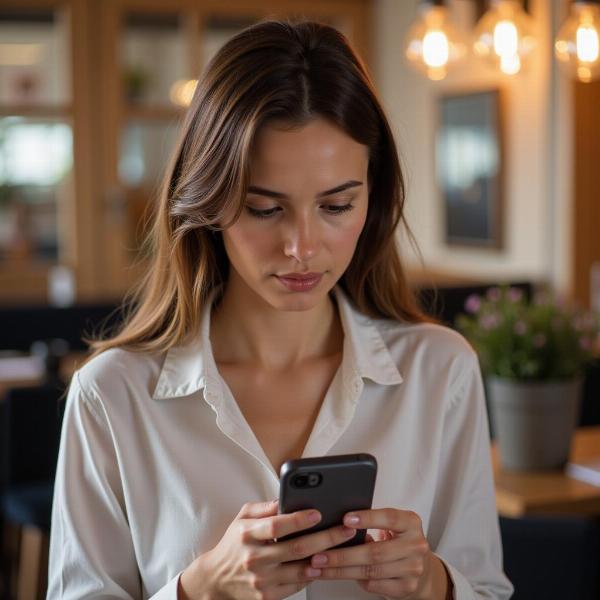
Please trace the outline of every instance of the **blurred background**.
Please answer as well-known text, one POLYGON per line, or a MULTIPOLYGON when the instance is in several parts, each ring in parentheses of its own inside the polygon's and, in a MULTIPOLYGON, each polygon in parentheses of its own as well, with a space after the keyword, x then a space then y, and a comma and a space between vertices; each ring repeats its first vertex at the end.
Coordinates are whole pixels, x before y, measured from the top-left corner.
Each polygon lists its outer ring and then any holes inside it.
MULTIPOLYGON (((518 72, 509 73, 469 50, 443 73, 414 69, 407 55, 408 37, 424 10, 417 0, 276 1, 170 1, 2 0, 0 14, 0 303, 74 303, 118 300, 140 272, 133 266, 140 253, 144 211, 152 203, 196 78, 216 50, 236 31, 264 16, 304 16, 330 23, 345 33, 366 60, 393 126, 408 180, 407 213, 425 260, 425 268, 435 281, 545 280, 588 307, 600 293, 593 285, 593 264, 600 259, 600 206, 597 200, 600 86, 596 81, 584 83, 560 68, 554 41, 573 4, 565 0, 534 0, 525 4, 530 47, 523 54, 518 72), (487 213, 477 217, 477 193, 463 213, 449 210, 448 185, 471 186, 480 174, 491 177, 494 185, 484 193, 487 213), (479 127, 479 138, 442 149, 450 126, 479 127), (474 98, 470 108, 464 97, 482 92, 496 95, 490 107, 474 98), (463 235, 452 216, 462 215, 462 221, 474 218, 472 235, 463 235), (483 166, 481 156, 501 152, 501 160, 483 166), (460 122, 463 111, 481 116, 470 123, 460 122)), ((445 8, 451 25, 467 48, 489 3, 477 0, 449 0, 445 8)), ((423 267, 407 246, 407 259, 420 277, 423 267)))
MULTIPOLYGON (((87 349, 80 336, 108 318, 115 322, 120 301, 148 263, 142 247, 147 211, 151 208, 197 79, 210 58, 236 32, 264 17, 308 18, 331 24, 345 34, 366 62, 395 134, 407 182, 406 214, 421 251, 419 256, 404 237, 400 239, 412 282, 428 310, 451 326, 469 296, 507 282, 529 294, 538 284, 547 284, 562 298, 600 311, 600 67, 598 35, 599 3, 564 0, 426 0, 0 0, 0 396, 18 388, 45 385, 50 396, 63 387, 87 349)), ((5 527, 2 592, 6 598, 43 598, 50 487, 2 500, 3 519, 20 527, 5 527)), ((39 466, 50 456, 45 478, 50 481, 59 431, 46 427, 48 446, 33 443, 40 435, 31 422, 13 425, 5 417, 2 442, 3 484, 10 483, 8 466, 18 455, 39 466)), ((556 597, 589 598, 599 591, 600 535, 576 522, 555 521, 558 539, 564 533, 573 545, 567 554, 584 570, 581 591, 569 596, 555 586, 556 597)), ((511 566, 549 546, 543 541, 531 548, 520 546, 525 525, 527 539, 549 529, 547 523, 505 521, 502 529, 508 545, 522 547, 510 554, 511 566)), ((585 425, 600 424, 599 375, 588 378, 585 425)), ((527 567, 531 590, 541 585, 534 570, 565 558, 547 557, 527 567)), ((588 506, 590 514, 600 514, 599 493, 588 506)), ((21 480, 36 481, 34 467, 21 480)), ((523 515, 509 507, 505 517, 523 515)))

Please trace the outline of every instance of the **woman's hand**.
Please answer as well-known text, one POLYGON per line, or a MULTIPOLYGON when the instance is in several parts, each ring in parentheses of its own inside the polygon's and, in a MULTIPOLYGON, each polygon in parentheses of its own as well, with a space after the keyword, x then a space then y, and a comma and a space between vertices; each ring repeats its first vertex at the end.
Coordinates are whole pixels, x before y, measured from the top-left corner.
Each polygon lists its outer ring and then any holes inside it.
POLYGON ((359 528, 379 530, 379 540, 368 539, 369 543, 347 548, 335 549, 313 556, 310 563, 313 567, 322 569, 322 574, 316 579, 354 579, 366 591, 396 599, 425 600, 445 600, 451 588, 449 577, 441 560, 431 552, 423 531, 420 517, 413 512, 394 509, 377 509, 353 512, 345 515, 344 522, 347 526, 359 528))
POLYGON ((180 600, 228 599, 251 600, 282 599, 299 591, 322 572, 310 566, 309 557, 348 540, 356 534, 356 529, 341 526, 275 543, 272 540, 313 527, 321 518, 317 511, 307 510, 281 515, 277 515, 277 501, 266 503, 251 503, 244 505, 216 547, 196 559, 181 575, 178 596, 180 600))

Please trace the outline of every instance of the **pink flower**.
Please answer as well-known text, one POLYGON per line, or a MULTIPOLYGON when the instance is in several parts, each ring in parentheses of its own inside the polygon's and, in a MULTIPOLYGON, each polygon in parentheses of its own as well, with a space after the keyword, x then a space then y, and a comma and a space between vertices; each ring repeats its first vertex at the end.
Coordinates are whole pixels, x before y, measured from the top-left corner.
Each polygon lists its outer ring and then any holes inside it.
POLYGON ((588 337, 584 337, 580 339, 579 344, 581 349, 585 351, 591 350, 592 346, 592 340, 588 337))
POLYGON ((475 294, 471 294, 465 302, 465 310, 469 313, 474 314, 478 312, 481 306, 481 299, 479 295, 475 294))
POLYGON ((527 326, 525 322, 521 320, 520 320, 516 322, 514 326, 514 330, 517 335, 524 335, 527 331, 527 326))
POLYGON ((499 287, 493 287, 488 290, 486 295, 487 299, 493 302, 498 301, 501 297, 501 291, 499 287))
POLYGON ((518 288, 510 288, 508 292, 508 296, 511 302, 515 303, 520 301, 523 297, 523 291, 518 288))
POLYGON ((481 325, 484 330, 489 330, 493 329, 497 327, 500 321, 498 314, 494 313, 490 313, 482 316, 481 321, 480 320, 481 325))
POLYGON ((546 343, 546 336, 543 334, 539 333, 534 336, 532 341, 535 348, 542 348, 546 343))

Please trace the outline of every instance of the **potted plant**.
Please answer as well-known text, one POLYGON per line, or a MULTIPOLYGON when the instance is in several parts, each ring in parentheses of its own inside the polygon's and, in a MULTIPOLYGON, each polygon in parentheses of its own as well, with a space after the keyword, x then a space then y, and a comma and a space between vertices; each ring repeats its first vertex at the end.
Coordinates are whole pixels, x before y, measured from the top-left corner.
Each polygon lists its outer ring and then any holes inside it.
POLYGON ((127 99, 132 103, 139 102, 144 99, 144 96, 150 82, 150 73, 142 66, 131 65, 126 67, 123 74, 124 86, 127 99))
POLYGON ((600 315, 583 310, 560 301, 546 287, 538 290, 531 301, 527 301, 521 289, 507 286, 489 288, 485 296, 471 295, 465 303, 466 314, 457 316, 456 325, 477 351, 486 381, 492 425, 498 441, 501 461, 505 469, 529 469, 562 468, 568 460, 572 435, 579 418, 584 368, 600 353, 600 315))

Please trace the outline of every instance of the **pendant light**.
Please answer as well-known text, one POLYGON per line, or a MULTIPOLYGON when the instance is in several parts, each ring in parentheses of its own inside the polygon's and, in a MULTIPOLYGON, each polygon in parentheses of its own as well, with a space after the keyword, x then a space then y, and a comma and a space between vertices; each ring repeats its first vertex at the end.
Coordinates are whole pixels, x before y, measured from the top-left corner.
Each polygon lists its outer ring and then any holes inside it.
POLYGON ((507 75, 513 75, 519 72, 535 47, 535 39, 533 35, 533 23, 531 18, 523 9, 521 2, 514 0, 492 0, 490 9, 484 14, 476 25, 473 48, 476 54, 486 59, 507 75))
POLYGON ((447 8, 442 0, 421 0, 418 17, 409 30, 405 50, 405 54, 412 66, 418 70, 425 73, 430 80, 440 80, 445 77, 449 69, 466 54, 466 45, 460 35, 450 23, 447 8))
POLYGON ((600 78, 600 0, 596 1, 590 0, 584 1, 576 0, 572 3, 570 16, 559 31, 555 44, 555 54, 560 64, 568 74, 582 82, 588 82, 600 78))

